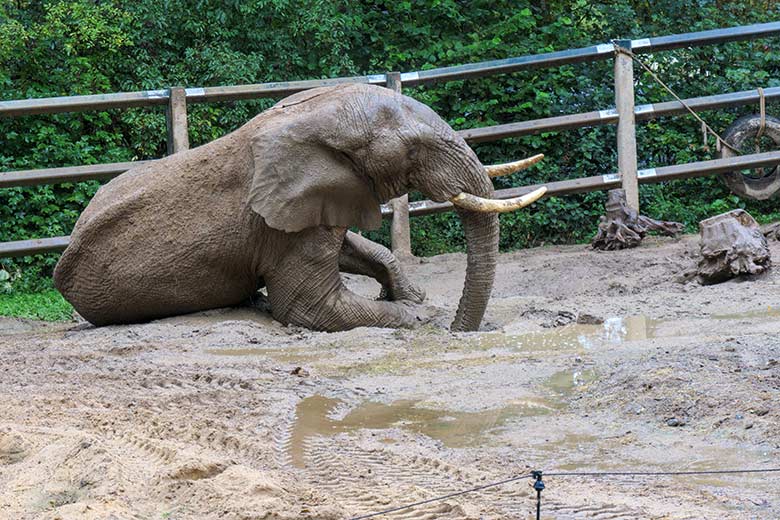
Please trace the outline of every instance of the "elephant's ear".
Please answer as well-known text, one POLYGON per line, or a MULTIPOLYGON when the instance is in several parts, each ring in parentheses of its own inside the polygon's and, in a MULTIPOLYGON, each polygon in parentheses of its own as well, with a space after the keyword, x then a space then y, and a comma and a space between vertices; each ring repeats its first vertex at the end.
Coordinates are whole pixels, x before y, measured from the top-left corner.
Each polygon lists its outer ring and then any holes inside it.
POLYGON ((253 135, 251 143, 254 169, 249 203, 253 211, 261 215, 269 226, 287 232, 295 232, 314 226, 358 227, 364 229, 377 229, 381 223, 380 204, 371 188, 370 181, 357 172, 345 153, 333 146, 333 135, 337 130, 307 116, 288 124, 272 124, 253 135))

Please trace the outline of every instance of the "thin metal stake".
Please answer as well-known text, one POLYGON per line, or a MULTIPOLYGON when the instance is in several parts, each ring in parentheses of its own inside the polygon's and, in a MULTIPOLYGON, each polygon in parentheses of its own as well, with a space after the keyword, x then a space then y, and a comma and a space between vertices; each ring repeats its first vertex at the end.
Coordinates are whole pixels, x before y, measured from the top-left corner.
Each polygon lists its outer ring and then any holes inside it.
POLYGON ((540 520, 541 502, 541 492, 545 489, 545 485, 542 479, 542 470, 532 471, 532 476, 535 480, 533 486, 537 493, 537 497, 536 520, 540 520))

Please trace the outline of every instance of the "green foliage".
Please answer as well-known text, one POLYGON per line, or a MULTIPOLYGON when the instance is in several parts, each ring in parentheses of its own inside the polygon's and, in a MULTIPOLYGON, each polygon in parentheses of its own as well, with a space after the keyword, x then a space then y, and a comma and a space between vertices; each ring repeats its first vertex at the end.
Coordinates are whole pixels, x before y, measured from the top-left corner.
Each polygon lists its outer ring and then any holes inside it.
MULTIPOLYGON (((193 87, 280 81, 423 69, 579 47, 618 38, 637 38, 777 20, 780 8, 773 0, 741 0, 737 2, 665 0, 546 0, 541 2, 497 0, 415 0, 388 2, 373 0, 138 0, 134 2, 81 0, 7 0, 0 3, 0 99, 13 99, 155 89, 176 85, 193 87)), ((404 91, 431 106, 457 129, 462 129, 607 108, 614 104, 611 60, 422 86, 404 91)), ((0 121, 0 171, 158 158, 165 153, 165 117, 161 107, 19 117, 0 121)), ((772 38, 642 56, 682 98, 780 85, 780 39, 772 38)), ((498 188, 615 172, 615 128, 611 126, 541 134, 474 146, 483 163, 492 163, 543 152, 548 156, 542 165, 496 181, 498 188)), ((0 190, 0 241, 67 234, 99 184, 95 182, 0 190)), ((603 211, 604 194, 596 193, 547 199, 527 211, 502 216, 501 249, 506 250, 546 243, 581 242, 590 238, 603 211)), ((737 201, 716 178, 703 178, 641 187, 643 210, 652 217, 681 220, 693 232, 699 219, 736 206, 743 206, 762 221, 780 212, 777 202, 737 201)), ((690 117, 673 117, 639 124, 637 137, 640 168, 715 158, 712 140, 704 146, 698 124, 690 117)), ((189 131, 192 145, 206 143, 236 128, 271 104, 271 100, 189 105, 189 131)), ((412 231, 415 254, 427 255, 462 249, 462 228, 453 213, 413 219, 412 231)), ((51 288, 49 278, 57 255, 1 260, 14 292, 51 288)), ((637 103, 668 101, 669 95, 637 67, 637 103)), ((739 115, 756 110, 752 107, 704 113, 714 129, 721 131, 739 115)), ((387 226, 370 236, 387 243, 387 226)))
POLYGON ((69 303, 55 290, 50 289, 46 291, 31 293, 0 294, 0 316, 9 316, 50 321, 66 321, 72 319, 73 309, 69 303))

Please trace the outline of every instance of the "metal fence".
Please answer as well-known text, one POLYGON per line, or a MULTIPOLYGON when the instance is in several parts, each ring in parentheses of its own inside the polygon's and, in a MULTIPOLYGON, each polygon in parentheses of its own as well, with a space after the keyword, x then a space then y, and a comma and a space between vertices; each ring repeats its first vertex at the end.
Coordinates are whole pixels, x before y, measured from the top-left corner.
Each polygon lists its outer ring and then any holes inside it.
MULTIPOLYGON (((347 83, 360 83, 380 85, 400 91, 403 87, 514 72, 531 68, 552 67, 567 64, 615 59, 616 108, 464 130, 458 133, 468 142, 477 143, 544 132, 618 123, 618 153, 619 173, 545 183, 549 196, 601 190, 621 186, 627 189, 630 203, 637 207, 638 184, 710 175, 735 170, 780 165, 780 151, 656 168, 637 171, 634 121, 687 113, 682 103, 675 101, 634 107, 633 70, 630 57, 617 52, 613 42, 583 48, 405 73, 391 72, 376 75, 234 86, 191 88, 176 87, 151 91, 0 101, 0 117, 17 117, 26 115, 162 105, 167 107, 168 137, 168 154, 189 148, 187 133, 187 104, 196 103, 281 97, 312 88, 347 83)), ((723 29, 616 42, 637 54, 780 35, 780 21, 723 29)), ((0 188, 113 178, 132 167, 149 161, 131 162, 7 172, 0 173, 0 188)), ((407 204, 403 198, 382 207, 383 216, 394 219, 392 231, 393 250, 400 254, 409 254, 409 217, 451 210, 451 204, 423 201, 407 204)), ((0 257, 21 256, 62 250, 67 246, 68 236, 0 243, 0 257)), ((758 91, 745 91, 683 100, 694 110, 705 110, 759 103, 758 91)), ((530 192, 538 186, 524 186, 496 191, 496 198, 509 198, 530 192)), ((768 102, 780 99, 780 87, 764 88, 764 96, 768 102)))

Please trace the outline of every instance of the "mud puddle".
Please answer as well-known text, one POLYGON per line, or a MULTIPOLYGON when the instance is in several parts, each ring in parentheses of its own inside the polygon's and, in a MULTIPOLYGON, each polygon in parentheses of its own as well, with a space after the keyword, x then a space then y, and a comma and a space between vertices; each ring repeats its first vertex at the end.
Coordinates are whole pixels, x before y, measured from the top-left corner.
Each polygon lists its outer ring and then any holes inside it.
POLYGON ((561 396, 568 396, 576 389, 585 385, 597 379, 597 372, 592 369, 587 369, 583 370, 566 370, 557 372, 550 377, 543 385, 561 396))
POLYGON ((776 306, 767 306, 766 308, 753 310, 739 313, 723 314, 715 314, 711 316, 712 319, 721 320, 731 320, 754 319, 775 319, 780 318, 780 307, 776 306))
POLYGON ((601 346, 616 346, 627 342, 644 341, 652 339, 701 335, 701 331, 713 330, 714 327, 724 327, 719 322, 733 320, 751 320, 762 321, 780 319, 780 307, 769 306, 766 308, 731 314, 713 314, 706 318, 693 320, 666 320, 651 318, 645 315, 633 315, 618 317, 607 317, 601 325, 573 324, 543 331, 523 334, 507 334, 495 333, 483 334, 476 338, 461 343, 464 347, 484 350, 497 349, 509 349, 519 352, 548 352, 585 351, 601 346))
POLYGON ((643 315, 607 318, 602 324, 572 324, 536 332, 521 334, 488 333, 450 344, 459 348, 484 350, 507 349, 519 352, 551 352, 582 351, 593 347, 600 343, 613 345, 629 341, 635 341, 655 338, 659 327, 664 321, 649 318, 643 315))
POLYGON ((469 412, 431 408, 421 405, 420 399, 403 399, 388 404, 372 401, 365 401, 347 410, 344 401, 319 395, 310 396, 299 402, 296 408, 296 417, 289 450, 289 454, 295 467, 305 468, 306 439, 315 436, 332 436, 343 433, 354 433, 361 429, 382 430, 398 428, 438 440, 449 448, 483 447, 513 419, 546 415, 563 409, 565 405, 564 399, 597 377, 595 370, 563 370, 555 373, 542 383, 541 388, 550 391, 551 397, 531 397, 510 402, 506 406, 475 412, 469 412))
MULTIPOLYGON (((449 353, 461 352, 472 353, 491 351, 501 351, 511 354, 533 354, 541 352, 571 353, 582 353, 601 346, 613 347, 625 343, 665 337, 679 337, 697 335, 703 330, 708 330, 720 321, 754 319, 759 320, 780 318, 780 307, 768 307, 743 313, 727 314, 714 314, 707 318, 692 320, 664 320, 651 318, 644 315, 634 315, 606 318, 602 324, 572 324, 545 330, 518 334, 502 332, 476 333, 455 338, 443 345, 431 345, 423 338, 412 339, 412 350, 416 357, 438 353, 441 346, 449 353)), ((264 347, 207 349, 206 354, 231 357, 264 356, 280 361, 294 363, 309 363, 338 361, 341 348, 271 346, 264 347)), ((408 353, 393 352, 385 357, 401 362, 408 359, 408 353)), ((349 375, 361 372, 359 365, 350 362, 340 368, 350 371, 349 375)), ((382 365, 381 360, 372 359, 371 365, 376 372, 382 365)))
POLYGON ((352 433, 362 429, 379 430, 398 428, 439 440, 448 448, 461 448, 485 444, 490 434, 497 431, 511 419, 520 416, 538 416, 548 414, 556 409, 556 404, 540 399, 532 399, 510 404, 505 407, 477 412, 461 412, 418 407, 419 400, 401 400, 389 404, 367 401, 350 410, 341 418, 335 418, 343 402, 337 399, 316 395, 301 400, 296 409, 296 419, 289 450, 293 464, 300 468, 305 467, 306 440, 314 436, 332 436, 342 433, 352 433))

